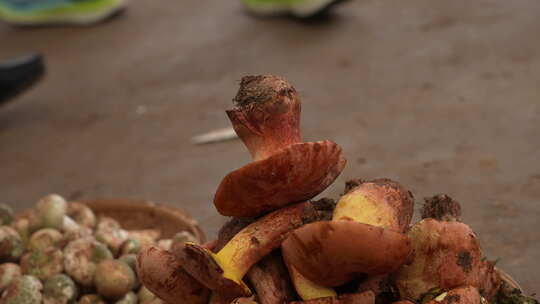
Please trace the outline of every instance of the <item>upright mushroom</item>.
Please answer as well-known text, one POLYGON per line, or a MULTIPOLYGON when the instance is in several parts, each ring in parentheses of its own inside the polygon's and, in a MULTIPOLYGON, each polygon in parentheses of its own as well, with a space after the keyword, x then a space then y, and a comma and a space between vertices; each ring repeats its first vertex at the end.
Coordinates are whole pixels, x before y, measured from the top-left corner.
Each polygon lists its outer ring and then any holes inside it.
POLYGON ((281 78, 274 76, 247 76, 242 79, 239 91, 234 100, 235 108, 227 112, 235 130, 247 147, 253 158, 253 162, 228 174, 221 182, 215 195, 214 204, 222 215, 242 217, 257 216, 280 208, 293 203, 307 200, 318 194, 331 184, 344 168, 346 161, 339 146, 331 141, 301 142, 300 127, 300 116, 301 106, 299 97, 294 87, 281 78))

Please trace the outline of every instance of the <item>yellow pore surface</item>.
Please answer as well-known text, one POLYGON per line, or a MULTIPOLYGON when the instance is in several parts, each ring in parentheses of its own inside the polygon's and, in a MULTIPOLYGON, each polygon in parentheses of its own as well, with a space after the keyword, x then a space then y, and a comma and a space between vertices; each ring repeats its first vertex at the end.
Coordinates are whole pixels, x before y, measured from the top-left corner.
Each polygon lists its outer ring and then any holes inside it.
POLYGON ((292 264, 288 266, 291 278, 296 290, 300 297, 304 300, 308 300, 327 297, 334 297, 338 294, 331 288, 325 287, 317 284, 304 277, 292 264))
POLYGON ((334 211, 333 220, 337 221, 342 220, 350 220, 384 228, 389 228, 394 226, 397 221, 394 210, 384 201, 377 201, 358 191, 353 191, 341 197, 334 211))

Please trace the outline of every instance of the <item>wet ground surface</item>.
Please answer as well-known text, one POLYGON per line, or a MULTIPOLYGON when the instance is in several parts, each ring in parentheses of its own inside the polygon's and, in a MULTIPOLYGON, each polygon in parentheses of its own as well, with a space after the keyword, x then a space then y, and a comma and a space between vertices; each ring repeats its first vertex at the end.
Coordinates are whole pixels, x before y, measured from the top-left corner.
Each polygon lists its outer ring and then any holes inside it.
POLYGON ((479 235, 489 258, 500 258, 499 266, 517 279, 530 292, 540 292, 540 232, 540 45, 540 1, 448 1, 412 0, 405 5, 390 1, 350 1, 341 6, 324 22, 301 23, 285 19, 262 19, 249 16, 234 1, 137 1, 124 16, 95 27, 21 29, 0 25, 0 59, 31 51, 40 51, 46 56, 49 72, 45 80, 35 89, 0 109, 0 199, 21 209, 34 203, 40 196, 54 191, 72 199, 115 197, 141 198, 178 205, 196 217, 212 237, 225 219, 216 213, 212 203, 213 193, 224 174, 249 162, 249 155, 239 140, 204 146, 191 145, 191 136, 228 125, 224 110, 230 108, 241 77, 247 74, 275 74, 284 76, 296 86, 303 99, 303 131, 305 140, 331 139, 343 146, 349 164, 335 184, 322 194, 337 198, 347 178, 389 177, 399 181, 414 193, 418 203, 426 196, 445 192, 462 202, 466 220, 479 235))

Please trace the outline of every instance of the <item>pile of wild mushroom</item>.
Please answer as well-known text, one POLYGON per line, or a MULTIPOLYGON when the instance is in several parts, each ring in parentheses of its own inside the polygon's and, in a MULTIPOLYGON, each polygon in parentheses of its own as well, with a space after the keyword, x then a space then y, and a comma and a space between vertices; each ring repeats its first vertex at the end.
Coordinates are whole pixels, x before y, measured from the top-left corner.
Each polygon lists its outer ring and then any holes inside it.
POLYGON ((443 194, 426 200, 421 221, 411 226, 414 202, 412 194, 397 182, 387 179, 349 181, 341 198, 336 202, 330 199, 310 200, 329 186, 342 171, 346 163, 340 147, 332 141, 302 142, 299 127, 301 106, 298 94, 289 83, 276 76, 249 76, 243 78, 235 101, 235 108, 227 112, 235 130, 253 156, 253 162, 228 174, 222 181, 215 195, 214 203, 220 214, 233 217, 221 229, 217 240, 206 244, 178 243, 169 251, 149 246, 138 255, 138 271, 143 284, 160 298, 170 304, 179 303, 201 304, 212 303, 360 303, 365 304, 402 302, 431 303, 466 303, 477 304, 489 302, 512 303, 535 302, 504 282, 492 263, 483 256, 476 236, 470 227, 460 221, 461 208, 457 202, 443 194))

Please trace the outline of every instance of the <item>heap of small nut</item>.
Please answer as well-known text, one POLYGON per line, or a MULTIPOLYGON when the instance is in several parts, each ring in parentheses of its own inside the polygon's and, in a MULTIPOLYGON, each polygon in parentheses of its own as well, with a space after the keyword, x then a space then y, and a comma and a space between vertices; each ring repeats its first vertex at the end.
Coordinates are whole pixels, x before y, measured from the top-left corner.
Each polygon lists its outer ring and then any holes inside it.
POLYGON ((446 195, 438 195, 427 199, 422 212, 422 220, 412 225, 414 201, 412 193, 395 181, 388 179, 363 180, 359 179, 347 181, 344 193, 337 202, 331 199, 310 200, 331 184, 344 168, 346 162, 338 145, 330 141, 302 142, 299 127, 301 105, 297 91, 282 78, 274 76, 247 76, 242 79, 239 92, 234 100, 235 108, 227 112, 235 130, 253 156, 253 162, 228 174, 220 184, 213 201, 220 214, 233 217, 221 228, 217 240, 207 244, 177 243, 167 251, 154 246, 142 250, 138 256, 137 267, 142 283, 166 303, 213 304, 246 303, 276 304, 291 303, 379 304, 383 303, 420 304, 484 304, 488 302, 500 304, 538 303, 509 284, 483 255, 476 236, 470 227, 460 221, 461 205, 446 195))
POLYGON ((60 195, 53 194, 42 197, 33 208, 15 216, 8 205, 0 204, 0 304, 73 304, 104 304, 108 303, 125 304, 158 304, 163 302, 141 284, 136 273, 136 256, 143 247, 153 245, 168 250, 175 242, 194 241, 195 237, 186 232, 181 232, 172 239, 160 239, 160 230, 124 230, 115 219, 104 216, 98 216, 85 204, 77 202, 67 203, 60 195))

